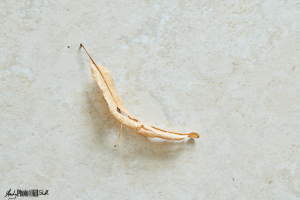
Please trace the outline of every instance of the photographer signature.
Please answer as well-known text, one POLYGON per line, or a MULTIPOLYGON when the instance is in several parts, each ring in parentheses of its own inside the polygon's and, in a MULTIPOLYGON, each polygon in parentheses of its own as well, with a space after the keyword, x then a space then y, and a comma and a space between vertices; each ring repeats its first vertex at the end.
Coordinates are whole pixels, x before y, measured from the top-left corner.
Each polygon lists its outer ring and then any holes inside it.
POLYGON ((16 199, 16 197, 37 197, 43 195, 49 195, 48 190, 43 191, 43 190, 34 189, 30 190, 24 190, 16 189, 18 190, 13 190, 13 194, 11 188, 5 193, 7 194, 3 197, 8 197, 8 200, 12 199, 16 199))

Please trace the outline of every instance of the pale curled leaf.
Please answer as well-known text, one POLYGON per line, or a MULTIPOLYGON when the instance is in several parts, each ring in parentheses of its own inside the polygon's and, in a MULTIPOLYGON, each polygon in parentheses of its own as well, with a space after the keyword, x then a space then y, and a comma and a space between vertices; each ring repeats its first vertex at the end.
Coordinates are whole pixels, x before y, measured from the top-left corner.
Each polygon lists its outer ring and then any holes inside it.
POLYGON ((117 92, 115 88, 113 79, 110 71, 102 66, 98 65, 96 66, 92 61, 91 68, 92 74, 95 80, 98 84, 108 105, 110 111, 113 116, 121 123, 127 127, 131 129, 137 129, 136 135, 137 134, 153 138, 155 137, 170 140, 181 140, 187 137, 199 138, 199 134, 194 132, 184 134, 166 131, 146 124, 141 122, 132 116, 123 103, 121 98, 117 92))

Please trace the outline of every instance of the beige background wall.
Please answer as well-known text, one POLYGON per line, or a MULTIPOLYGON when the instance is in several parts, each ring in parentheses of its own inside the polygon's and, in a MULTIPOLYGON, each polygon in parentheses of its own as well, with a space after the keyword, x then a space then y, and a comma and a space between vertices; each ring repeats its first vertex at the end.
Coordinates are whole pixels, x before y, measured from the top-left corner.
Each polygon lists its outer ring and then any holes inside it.
POLYGON ((78 1, 0 1, 0 38, 0 90, 0 195, 2 199, 8 189, 49 189, 49 196, 38 199, 237 199, 300 199, 300 10, 299 1, 107 1, 82 0, 78 1), (106 103, 90 72, 90 61, 84 51, 79 49, 80 42, 84 44, 96 62, 108 68, 114 77, 117 89, 125 104, 134 116, 147 123, 168 130, 182 132, 196 131, 201 135, 200 139, 176 142, 153 139, 135 135, 135 131, 124 128, 117 148, 113 147, 119 132, 120 125, 110 114, 106 103))

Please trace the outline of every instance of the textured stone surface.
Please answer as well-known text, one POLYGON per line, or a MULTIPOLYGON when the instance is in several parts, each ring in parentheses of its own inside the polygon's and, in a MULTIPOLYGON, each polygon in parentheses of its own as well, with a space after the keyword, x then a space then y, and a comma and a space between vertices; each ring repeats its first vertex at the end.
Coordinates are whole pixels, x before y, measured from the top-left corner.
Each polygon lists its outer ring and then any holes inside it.
POLYGON ((49 189, 50 195, 41 199, 282 199, 300 199, 300 19, 300 1, 151 1, 0 1, 1 34, 0 39, 0 90, 0 197, 9 189, 49 189), (80 42, 84 44, 97 63, 107 67, 114 77, 117 89, 127 107, 134 116, 147 123, 164 129, 182 132, 196 131, 200 133, 200 139, 176 142, 145 138, 134 134, 134 131, 124 128, 117 148, 113 147, 118 135, 120 125, 110 114, 105 101, 90 73, 90 61, 84 51, 79 49, 80 42))

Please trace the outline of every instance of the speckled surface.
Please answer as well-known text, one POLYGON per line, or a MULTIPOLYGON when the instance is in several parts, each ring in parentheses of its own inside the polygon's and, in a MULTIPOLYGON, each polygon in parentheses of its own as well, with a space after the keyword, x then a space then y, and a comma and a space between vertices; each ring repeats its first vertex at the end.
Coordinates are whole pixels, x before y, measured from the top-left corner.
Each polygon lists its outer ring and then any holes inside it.
POLYGON ((0 39, 0 90, 0 194, 1 200, 8 189, 49 189, 49 195, 38 199, 237 199, 300 199, 300 5, 299 1, 150 1, 0 1, 1 34, 0 39), (136 136, 134 131, 124 128, 117 148, 113 147, 119 132, 120 125, 110 114, 105 101, 90 72, 90 61, 84 51, 79 49, 80 42, 84 44, 97 63, 111 70, 118 91, 129 111, 140 120, 163 129, 180 132, 200 132, 200 139, 175 142, 136 136))

